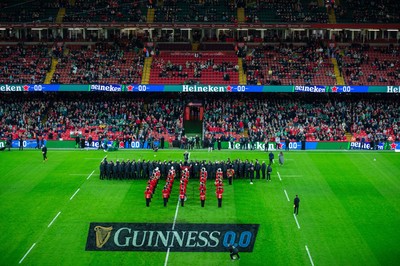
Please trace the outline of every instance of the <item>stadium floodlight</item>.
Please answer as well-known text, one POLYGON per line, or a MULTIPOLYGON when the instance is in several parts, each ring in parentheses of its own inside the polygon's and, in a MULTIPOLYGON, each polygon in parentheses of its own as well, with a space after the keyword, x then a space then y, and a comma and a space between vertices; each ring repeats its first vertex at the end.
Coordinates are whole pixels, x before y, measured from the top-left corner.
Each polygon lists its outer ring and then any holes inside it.
POLYGON ((387 29, 387 31, 394 32, 398 32, 400 30, 396 29, 387 29))

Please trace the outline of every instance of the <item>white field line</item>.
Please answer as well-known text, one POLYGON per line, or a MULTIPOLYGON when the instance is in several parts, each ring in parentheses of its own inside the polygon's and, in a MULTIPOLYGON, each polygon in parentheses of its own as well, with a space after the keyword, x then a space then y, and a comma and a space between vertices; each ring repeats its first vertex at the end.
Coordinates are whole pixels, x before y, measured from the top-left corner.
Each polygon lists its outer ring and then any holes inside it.
POLYGON ((78 192, 79 192, 80 188, 78 188, 74 194, 70 197, 70 199, 71 201, 78 192))
POLYGON ((25 254, 19 262, 19 264, 21 264, 25 258, 30 252, 34 247, 36 244, 35 242, 25 254))
POLYGON ((57 214, 49 224, 48 227, 49 228, 61 213, 61 212, 60 210, 57 214))
POLYGON ((284 192, 288 201, 290 201, 286 190, 284 190, 284 192))
MULTIPOLYGON (((36 245, 36 241, 21 259, 19 262, 20 265, 26 257, 35 246, 36 245)), ((48 228, 51 226, 61 213, 61 211, 60 210, 57 214, 50 223, 49 222, 48 228)), ((70 200, 72 200, 75 195, 79 192, 80 188, 78 188, 76 192, 71 196, 70 200)), ((92 172, 87 178, 88 179, 92 176, 95 171, 94 169, 92 172)), ((107 159, 107 155, 101 160, 102 162, 106 157, 107 159)), ((82 175, 80 174, 69 174, 72 175, 82 175)), ((176 218, 175 216, 174 223, 175 225, 176 218)), ((174 215, 177 215, 177 211, 176 214, 174 215)), ((81 174, 84 175, 86 174, 81 174)), ((178 203, 179 205, 179 200, 178 203)), ((98 159, 97 157, 96 159, 98 159)))
POLYGON ((87 180, 93 175, 94 171, 94 169, 91 174, 87 177, 87 180))
MULTIPOLYGON (((172 230, 174 230, 175 226, 178 213, 179 207, 179 199, 178 197, 178 202, 176 208, 174 219, 172 227, 172 230)), ((168 260, 170 251, 170 247, 169 249, 168 247, 167 252, 164 265, 165 266, 168 264, 168 260)))
POLYGON ((295 214, 293 214, 295 220, 297 225, 298 229, 300 229, 300 226, 298 222, 297 218, 295 214))
POLYGON ((278 177, 281 182, 282 180, 279 172, 277 172, 278 177))
POLYGON ((306 244, 305 247, 309 257, 311 265, 314 266, 314 265, 311 255, 307 246, 306 244))

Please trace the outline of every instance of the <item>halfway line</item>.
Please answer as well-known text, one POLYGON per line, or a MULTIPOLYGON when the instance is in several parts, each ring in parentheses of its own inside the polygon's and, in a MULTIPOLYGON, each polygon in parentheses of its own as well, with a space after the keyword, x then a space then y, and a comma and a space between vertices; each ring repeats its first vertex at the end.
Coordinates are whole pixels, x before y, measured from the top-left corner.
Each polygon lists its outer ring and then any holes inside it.
POLYGON ((58 213, 49 224, 48 227, 49 228, 61 213, 61 211, 58 212, 58 213))
MULTIPOLYGON (((175 226, 178 213, 179 208, 179 204, 180 202, 178 197, 178 200, 175 213, 174 219, 172 227, 172 230, 174 230, 175 226)), ((164 265, 165 266, 167 265, 170 251, 170 247, 169 249, 168 247, 167 252, 164 265)))
POLYGON ((287 193, 285 189, 284 192, 288 201, 290 201, 287 193))
POLYGON ((278 171, 277 174, 280 181, 282 181, 281 177, 278 171))
POLYGON ((34 247, 36 244, 36 242, 35 242, 26 253, 19 262, 20 265, 25 258, 30 252, 34 247))
POLYGON ((298 229, 300 229, 300 226, 298 222, 297 218, 295 214, 293 214, 295 220, 297 225, 298 229))
POLYGON ((314 266, 314 265, 311 255, 307 246, 306 244, 305 247, 309 257, 311 265, 314 266))
POLYGON ((77 193, 79 192, 80 188, 78 188, 76 192, 71 196, 70 200, 72 200, 77 193))

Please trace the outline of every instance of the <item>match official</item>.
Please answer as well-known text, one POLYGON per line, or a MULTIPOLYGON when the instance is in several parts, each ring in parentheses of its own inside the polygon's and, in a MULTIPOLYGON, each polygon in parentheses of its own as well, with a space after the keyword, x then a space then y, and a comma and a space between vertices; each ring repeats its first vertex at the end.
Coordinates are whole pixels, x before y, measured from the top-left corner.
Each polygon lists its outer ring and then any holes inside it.
POLYGON ((294 214, 297 215, 298 215, 299 207, 300 200, 297 194, 294 200, 294 214))
POLYGON ((44 145, 43 145, 41 150, 42 152, 43 158, 43 162, 47 161, 47 147, 44 145))

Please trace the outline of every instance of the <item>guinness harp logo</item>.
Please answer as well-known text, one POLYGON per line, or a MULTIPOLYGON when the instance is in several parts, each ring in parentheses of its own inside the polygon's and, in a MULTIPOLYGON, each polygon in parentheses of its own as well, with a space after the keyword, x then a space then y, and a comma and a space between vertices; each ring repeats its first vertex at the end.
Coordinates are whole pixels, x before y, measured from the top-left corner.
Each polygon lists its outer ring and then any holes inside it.
POLYGON ((96 246, 97 248, 101 248, 106 244, 110 237, 113 227, 109 227, 97 226, 94 229, 94 230, 96 234, 96 246))

